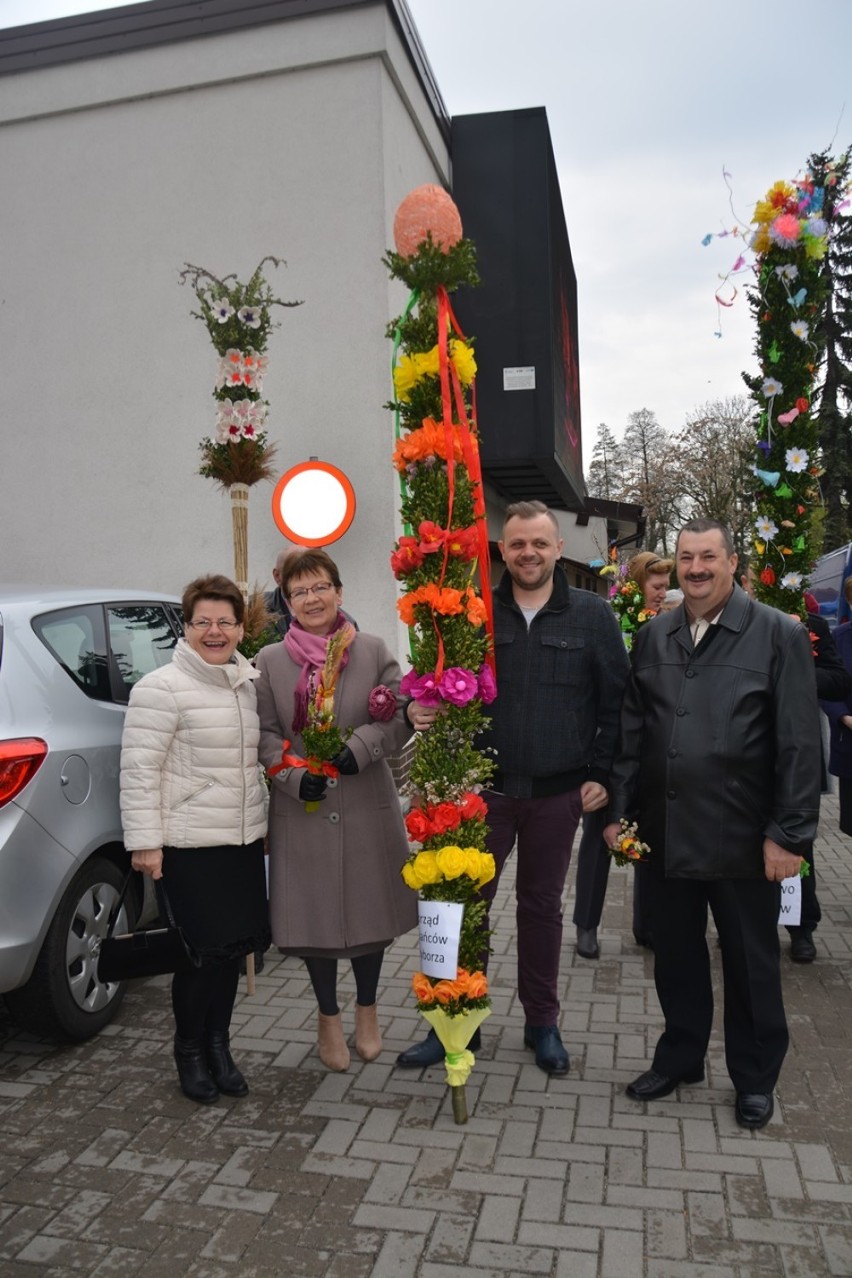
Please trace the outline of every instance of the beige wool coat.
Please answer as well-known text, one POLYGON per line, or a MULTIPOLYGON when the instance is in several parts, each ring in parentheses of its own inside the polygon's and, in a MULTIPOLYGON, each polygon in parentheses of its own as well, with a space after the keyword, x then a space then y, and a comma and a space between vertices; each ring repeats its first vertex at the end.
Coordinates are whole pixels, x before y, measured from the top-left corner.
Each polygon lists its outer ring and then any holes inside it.
MULTIPOLYGON (((269 834, 270 868, 270 917, 274 944, 297 954, 325 954, 340 957, 369 951, 417 926, 417 895, 403 883, 400 872, 409 850, 398 795, 386 758, 399 752, 412 734, 401 710, 386 724, 369 718, 368 693, 382 683, 398 693, 401 671, 382 639, 359 631, 349 650, 349 661, 339 677, 334 709, 339 727, 355 729, 347 743, 359 765, 359 774, 332 779, 318 810, 309 814, 298 794, 304 769, 289 768, 272 779, 269 834)), ((282 642, 263 648, 258 655, 258 709, 261 728, 259 758, 266 768, 280 763, 284 739, 290 741, 290 752, 305 757, 301 736, 292 731, 294 692, 301 671, 282 642)))

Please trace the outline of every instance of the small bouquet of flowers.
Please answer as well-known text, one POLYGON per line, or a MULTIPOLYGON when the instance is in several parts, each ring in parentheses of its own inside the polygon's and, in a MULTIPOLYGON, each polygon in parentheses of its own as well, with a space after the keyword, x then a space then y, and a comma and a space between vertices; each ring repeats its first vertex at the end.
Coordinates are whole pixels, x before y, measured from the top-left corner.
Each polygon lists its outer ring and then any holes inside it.
MULTIPOLYGON (((325 660, 313 687, 309 689, 305 721, 301 734, 307 757, 302 758, 289 753, 291 742, 284 740, 281 763, 268 770, 270 777, 288 767, 305 767, 313 775, 338 776, 338 768, 332 761, 339 756, 352 732, 353 728, 340 729, 334 714, 334 695, 343 657, 356 632, 353 626, 346 625, 329 637, 325 660)), ((305 801, 305 812, 315 812, 319 806, 318 801, 305 801)))
POLYGON ((632 645, 634 635, 638 629, 655 615, 655 610, 646 608, 643 592, 638 583, 626 576, 626 564, 619 569, 612 564, 601 570, 601 575, 611 576, 617 573, 621 574, 620 580, 615 580, 610 587, 609 601, 616 615, 628 651, 632 645))
POLYGON ((616 864, 621 866, 646 860, 650 852, 649 845, 640 841, 637 836, 637 823, 630 823, 623 817, 620 822, 620 833, 615 843, 611 845, 608 849, 616 864))

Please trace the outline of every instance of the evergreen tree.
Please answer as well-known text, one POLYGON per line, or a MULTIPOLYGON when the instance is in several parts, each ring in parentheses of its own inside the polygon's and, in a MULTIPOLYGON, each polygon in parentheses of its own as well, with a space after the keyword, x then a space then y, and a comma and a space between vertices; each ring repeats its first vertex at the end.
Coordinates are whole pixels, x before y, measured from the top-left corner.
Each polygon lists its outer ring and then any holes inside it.
POLYGON ((816 187, 824 189, 823 215, 829 227, 828 249, 821 266, 822 285, 824 292, 824 314, 818 330, 818 343, 824 347, 824 374, 819 393, 817 413, 825 473, 822 479, 822 493, 826 508, 825 531, 825 550, 831 550, 852 539, 852 218, 844 215, 839 207, 848 197, 850 174, 850 155, 848 151, 835 161, 824 151, 809 156, 808 169, 816 187))
POLYGON ((590 496, 610 501, 616 501, 621 498, 624 480, 622 450, 610 428, 604 423, 599 424, 596 442, 592 451, 586 482, 588 492, 590 496))

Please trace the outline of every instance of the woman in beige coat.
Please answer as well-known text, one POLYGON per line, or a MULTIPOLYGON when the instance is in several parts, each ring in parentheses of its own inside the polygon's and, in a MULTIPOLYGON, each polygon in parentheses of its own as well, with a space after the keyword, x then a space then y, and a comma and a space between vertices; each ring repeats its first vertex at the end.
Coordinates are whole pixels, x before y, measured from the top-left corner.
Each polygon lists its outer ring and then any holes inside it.
POLYGON ((291 762, 273 774, 270 812, 270 913, 273 942, 284 952, 304 958, 317 1000, 319 1055, 328 1069, 345 1070, 351 1061, 337 1000, 337 960, 350 959, 356 983, 355 1047, 362 1059, 373 1060, 382 1049, 375 1002, 384 952, 393 939, 417 925, 416 897, 403 883, 400 872, 409 850, 398 795, 386 758, 399 753, 412 731, 396 701, 401 669, 380 638, 354 630, 340 610, 343 589, 336 564, 324 551, 294 551, 280 568, 281 587, 295 619, 283 640, 258 653, 258 707, 261 725, 260 757, 267 770, 307 754, 301 734, 331 634, 348 640, 335 694, 334 713, 338 728, 353 730, 336 762, 338 777, 315 776, 291 762))
POLYGON ((163 884, 176 921, 201 964, 185 961, 174 974, 171 993, 176 1027, 174 1051, 182 1091, 197 1103, 214 1103, 221 1093, 243 1097, 249 1090, 229 1051, 229 1027, 238 985, 240 956, 269 947, 265 876, 266 793, 257 759, 259 731, 254 684, 258 673, 236 649, 243 635, 244 600, 237 585, 219 575, 196 579, 186 589, 182 599, 186 637, 178 642, 171 663, 139 679, 131 693, 121 747, 121 807, 125 846, 132 854, 132 866, 163 884))

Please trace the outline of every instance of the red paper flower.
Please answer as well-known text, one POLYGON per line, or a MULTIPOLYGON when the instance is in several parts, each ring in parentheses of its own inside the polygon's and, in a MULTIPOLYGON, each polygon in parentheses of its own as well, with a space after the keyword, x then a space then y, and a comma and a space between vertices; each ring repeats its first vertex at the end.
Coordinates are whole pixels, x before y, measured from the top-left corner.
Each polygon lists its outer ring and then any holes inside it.
POLYGON ((424 555, 416 538, 408 536, 404 536, 399 539, 397 551, 392 553, 390 561, 392 570, 398 579, 423 564, 424 555))
POLYGON ((419 546, 423 555, 439 552, 443 548, 446 537, 445 531, 436 523, 432 521, 421 521, 418 531, 420 538, 419 546))
POLYGON ((461 811, 456 804, 449 802, 444 802, 430 809, 429 813, 432 825, 432 832, 436 834, 444 834, 451 830, 458 828, 462 819, 461 811))
POLYGON ((410 841, 421 843, 431 834, 432 830, 431 824, 425 812, 420 808, 414 808, 405 816, 405 823, 410 841))
POLYGON ((476 526, 472 525, 463 529, 458 529, 447 533, 446 537, 449 553, 455 557, 467 560, 473 559, 478 554, 478 538, 476 526))
POLYGON ((483 819, 487 816, 487 807, 486 803, 481 796, 473 792, 468 792, 463 797, 460 803, 460 808, 462 820, 483 819))

